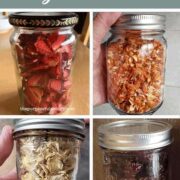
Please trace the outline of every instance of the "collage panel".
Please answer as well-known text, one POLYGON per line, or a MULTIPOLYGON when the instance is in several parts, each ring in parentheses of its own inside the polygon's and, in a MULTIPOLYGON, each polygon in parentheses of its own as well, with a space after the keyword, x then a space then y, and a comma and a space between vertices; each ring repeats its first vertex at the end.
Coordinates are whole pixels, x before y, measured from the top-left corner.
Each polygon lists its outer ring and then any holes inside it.
POLYGON ((89 55, 89 12, 42 12, 0 12, 0 60, 0 67, 1 71, 0 78, 1 85, 0 92, 0 115, 19 115, 23 114, 32 115, 56 115, 60 114, 67 115, 89 115, 89 55))
POLYGON ((121 12, 115 11, 117 12, 98 12, 94 13, 93 27, 94 35, 93 43, 95 48, 93 52, 94 56, 93 60, 94 68, 93 77, 94 75, 94 115, 144 115, 148 114, 161 115, 180 115, 180 110, 179 95, 180 89, 179 66, 180 68, 179 53, 179 32, 180 12, 174 12, 121 12))
POLYGON ((37 179, 46 180, 73 180, 77 179, 82 180, 89 179, 89 120, 77 119, 65 119, 55 118, 51 119, 43 118, 26 118, 22 119, 0 119, 0 155, 1 153, 0 164, 1 164, 0 173, 1 180, 14 180, 18 179, 25 180, 33 180, 37 179))
POLYGON ((93 140, 93 180, 152 180, 156 179, 161 180, 178 180, 180 177, 179 172, 180 158, 179 154, 180 146, 180 119, 176 119, 170 118, 166 119, 158 118, 154 119, 152 118, 146 119, 142 118, 138 119, 125 119, 94 119, 93 122, 94 126, 93 127, 93 140))

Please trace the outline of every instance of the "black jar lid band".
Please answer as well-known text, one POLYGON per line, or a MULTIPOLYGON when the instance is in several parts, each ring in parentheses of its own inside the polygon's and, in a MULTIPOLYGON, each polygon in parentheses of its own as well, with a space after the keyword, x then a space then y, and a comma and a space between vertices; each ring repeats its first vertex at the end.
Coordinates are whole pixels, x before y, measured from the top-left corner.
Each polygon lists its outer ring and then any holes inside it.
POLYGON ((20 12, 16 13, 10 14, 9 19, 9 23, 14 26, 25 27, 40 27, 44 28, 59 27, 63 27, 72 26, 78 23, 78 16, 76 13, 62 12, 20 12))

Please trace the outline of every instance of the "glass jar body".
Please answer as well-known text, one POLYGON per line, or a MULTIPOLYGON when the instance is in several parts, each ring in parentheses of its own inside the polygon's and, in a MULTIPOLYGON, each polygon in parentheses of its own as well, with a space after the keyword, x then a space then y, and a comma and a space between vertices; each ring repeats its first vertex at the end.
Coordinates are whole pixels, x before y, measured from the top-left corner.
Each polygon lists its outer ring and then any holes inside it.
POLYGON ((104 164, 105 180, 170 180, 170 159, 169 155, 170 147, 167 147, 163 148, 151 150, 137 151, 116 151, 104 149, 104 164))
POLYGON ((58 131, 54 131, 50 130, 51 131, 39 130, 29 130, 21 133, 17 133, 15 137, 16 141, 17 157, 16 161, 17 163, 18 179, 23 180, 33 180, 37 179, 42 180, 46 179, 53 180, 59 179, 64 180, 76 180, 76 178, 78 167, 79 158, 80 144, 80 140, 73 136, 72 134, 64 132, 59 133, 58 131))
POLYGON ((12 53, 15 60, 17 72, 18 88, 20 99, 20 110, 27 114, 56 114, 64 112, 68 106, 71 100, 70 94, 70 90, 72 83, 71 76, 70 76, 72 68, 72 60, 74 56, 75 51, 76 37, 72 25, 71 27, 55 28, 29 28, 15 27, 10 39, 12 49, 12 53))
POLYGON ((166 41, 163 36, 163 31, 127 30, 122 30, 114 32, 113 33, 107 44, 107 82, 108 100, 115 110, 120 114, 151 114, 159 108, 163 101, 164 82, 165 74, 166 47, 166 41))

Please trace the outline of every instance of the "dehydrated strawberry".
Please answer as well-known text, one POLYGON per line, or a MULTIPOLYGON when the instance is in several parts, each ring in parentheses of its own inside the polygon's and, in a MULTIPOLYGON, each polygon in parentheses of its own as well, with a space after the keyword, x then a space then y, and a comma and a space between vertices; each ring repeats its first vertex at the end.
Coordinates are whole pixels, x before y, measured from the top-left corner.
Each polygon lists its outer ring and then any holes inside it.
POLYGON ((38 36, 38 34, 26 34, 22 33, 22 35, 21 33, 19 37, 18 40, 19 38, 19 43, 22 48, 23 46, 23 48, 27 46, 27 48, 30 44, 34 44, 35 43, 38 36))
POLYGON ((70 103, 70 94, 68 92, 64 92, 63 95, 62 94, 59 100, 59 101, 61 104, 66 106, 67 105, 70 103))
POLYGON ((50 115, 54 115, 59 113, 59 109, 58 104, 59 103, 53 102, 52 101, 51 106, 49 113, 50 115))
POLYGON ((32 58, 38 56, 38 54, 34 45, 35 44, 30 44, 26 47, 24 47, 24 51, 25 57, 30 58, 32 58))
POLYGON ((63 85, 63 89, 66 90, 67 90, 71 87, 72 83, 70 80, 66 80, 68 81, 64 81, 63 85))
POLYGON ((36 43, 35 41, 35 45, 37 52, 38 52, 43 55, 48 55, 52 53, 52 51, 48 44, 43 37, 39 36, 37 39, 36 43))
POLYGON ((58 97, 58 96, 56 92, 53 91, 49 93, 48 94, 46 98, 46 102, 54 102, 58 97))
POLYGON ((27 86, 35 86, 44 88, 48 86, 47 85, 49 78, 47 74, 45 73, 40 73, 38 74, 32 75, 27 81, 27 86))
POLYGON ((50 43, 53 50, 54 51, 55 51, 60 48, 60 47, 63 41, 64 42, 66 38, 66 35, 61 35, 57 33, 53 33, 49 35, 48 39, 50 43))
POLYGON ((33 68, 28 69, 26 73, 30 73, 42 70, 45 70, 49 68, 49 66, 47 65, 42 64, 38 64, 32 67, 33 68))
POLYGON ((53 78, 59 79, 61 77, 62 73, 62 69, 60 68, 62 68, 59 64, 55 67, 50 68, 49 73, 49 75, 53 78))
POLYGON ((42 98, 43 94, 43 90, 37 87, 27 87, 25 91, 24 90, 25 98, 28 103, 29 104, 33 107, 36 107, 40 105, 42 98))
POLYGON ((24 94, 24 103, 25 107, 31 107, 33 112, 37 114, 45 114, 47 113, 52 114, 56 114, 60 112, 63 112, 65 108, 63 106, 67 104, 71 100, 67 94, 63 96, 64 92, 67 92, 71 85, 71 82, 69 81, 71 65, 72 51, 72 45, 62 46, 63 42, 67 40, 67 35, 61 34, 57 31, 52 33, 46 32, 41 32, 29 34, 21 34, 18 39, 18 43, 15 47, 16 54, 19 65, 21 75, 22 79, 22 83, 24 94))
POLYGON ((52 48, 55 52, 59 47, 60 49, 60 47, 63 41, 64 42, 66 38, 66 36, 62 35, 60 36, 59 36, 57 40, 52 44, 52 48))
POLYGON ((63 80, 67 80, 69 78, 70 72, 69 70, 65 69, 63 71, 63 80))
POLYGON ((57 92, 60 92, 62 84, 61 86, 61 84, 60 80, 52 79, 50 79, 48 83, 48 88, 49 90, 53 90, 57 92))
POLYGON ((72 45, 64 45, 66 46, 62 46, 59 51, 60 51, 61 54, 62 52, 62 58, 63 60, 67 60, 72 59, 72 53, 73 55, 72 49, 72 45))
POLYGON ((40 59, 41 62, 49 66, 49 67, 53 67, 60 63, 61 59, 61 56, 58 54, 53 54, 49 56, 45 56, 40 59))

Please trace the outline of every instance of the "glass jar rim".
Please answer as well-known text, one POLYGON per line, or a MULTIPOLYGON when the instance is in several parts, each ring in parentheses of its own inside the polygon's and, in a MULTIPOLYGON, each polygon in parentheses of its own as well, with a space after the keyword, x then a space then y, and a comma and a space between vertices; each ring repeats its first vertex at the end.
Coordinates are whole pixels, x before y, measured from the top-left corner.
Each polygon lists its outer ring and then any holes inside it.
POLYGON ((14 26, 21 27, 36 27, 41 28, 60 27, 64 27, 73 26, 77 24, 79 19, 78 15, 76 13, 70 12, 17 12, 9 15, 9 23, 14 26))
POLYGON ((173 140, 171 130, 172 130, 172 126, 168 123, 162 121, 152 120, 121 120, 123 121, 119 121, 100 126, 98 130, 99 141, 99 145, 104 148, 109 149, 117 150, 134 151, 139 150, 147 150, 154 149, 167 146, 171 144, 173 140))
POLYGON ((78 136, 80 139, 84 139, 85 135, 84 133, 85 125, 84 120, 80 119, 57 119, 53 118, 45 119, 35 119, 31 118, 33 119, 20 119, 16 120, 15 127, 13 133, 13 135, 23 132, 27 130, 48 130, 61 131, 65 132, 66 131, 70 133, 72 133, 78 136))
POLYGON ((125 14, 121 16, 112 27, 112 29, 113 31, 117 29, 141 30, 165 30, 165 24, 166 20, 165 16, 161 15, 151 14, 125 14))

